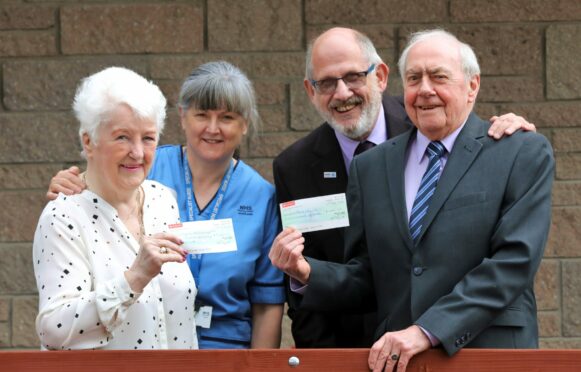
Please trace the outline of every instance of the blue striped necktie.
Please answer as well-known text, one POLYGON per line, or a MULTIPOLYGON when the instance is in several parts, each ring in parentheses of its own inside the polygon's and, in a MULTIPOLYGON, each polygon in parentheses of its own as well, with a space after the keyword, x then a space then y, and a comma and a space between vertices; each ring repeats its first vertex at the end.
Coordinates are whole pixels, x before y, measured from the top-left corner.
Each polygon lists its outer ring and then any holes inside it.
POLYGON ((409 225, 410 232, 415 245, 420 234, 423 220, 428 211, 429 203, 435 191, 440 174, 440 158, 445 154, 446 150, 443 144, 438 141, 433 141, 428 145, 427 149, 429 160, 428 167, 421 180, 420 186, 415 198, 410 216, 409 225))

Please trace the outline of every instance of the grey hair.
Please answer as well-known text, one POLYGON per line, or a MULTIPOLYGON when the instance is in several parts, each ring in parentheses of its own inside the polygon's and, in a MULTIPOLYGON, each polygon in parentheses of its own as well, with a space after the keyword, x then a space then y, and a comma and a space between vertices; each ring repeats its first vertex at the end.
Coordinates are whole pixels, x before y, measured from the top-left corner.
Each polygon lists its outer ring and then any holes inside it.
POLYGON ((223 109, 241 115, 246 121, 252 134, 257 133, 260 121, 256 103, 255 94, 252 83, 240 69, 225 61, 215 61, 201 65, 193 70, 189 76, 185 79, 181 87, 178 104, 183 111, 192 108, 200 110, 218 110, 223 109))
POLYGON ((121 67, 110 67, 83 79, 77 89, 73 104, 73 111, 80 124, 79 133, 81 144, 83 135, 87 134, 92 141, 97 141, 97 131, 101 124, 106 123, 111 113, 120 105, 125 104, 130 107, 136 116, 152 120, 157 127, 157 139, 164 129, 166 113, 166 100, 161 91, 157 86, 140 75, 131 70, 121 67))
POLYGON ((466 82, 470 80, 475 76, 480 74, 480 67, 476 56, 471 46, 459 40, 456 36, 449 32, 438 28, 437 29, 433 29, 416 32, 411 34, 409 40, 398 61, 399 71, 402 80, 405 79, 405 74, 407 59, 409 52, 414 45, 433 37, 444 37, 449 38, 459 43, 459 52, 463 71, 466 82))
MULTIPOLYGON (((356 30, 352 30, 355 40, 361 51, 362 55, 366 61, 370 64, 379 64, 383 62, 376 49, 369 37, 362 33, 356 30)), ((305 75, 306 79, 310 80, 313 79, 313 67, 312 63, 313 47, 316 41, 320 35, 310 41, 307 48, 305 66, 306 64, 305 75)))

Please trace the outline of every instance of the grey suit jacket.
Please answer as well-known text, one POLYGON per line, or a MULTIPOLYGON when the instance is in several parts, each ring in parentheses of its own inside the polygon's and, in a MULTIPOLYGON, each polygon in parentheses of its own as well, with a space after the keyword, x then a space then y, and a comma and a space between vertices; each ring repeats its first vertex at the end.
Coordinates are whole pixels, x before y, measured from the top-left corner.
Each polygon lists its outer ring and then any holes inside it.
POLYGON ((387 331, 400 330, 417 323, 438 338, 448 353, 453 354, 464 346, 494 348, 530 348, 539 346, 533 281, 542 257, 549 229, 551 212, 551 194, 554 166, 551 146, 542 135, 522 131, 496 142, 487 136, 488 124, 472 113, 455 143, 439 182, 424 223, 418 244, 414 246, 409 232, 405 201, 404 178, 406 151, 415 130, 388 141, 354 159, 351 168, 348 189, 350 225, 345 232, 347 265, 335 264, 309 259, 312 269, 308 288, 301 304, 304 308, 336 308, 355 309, 376 300, 380 322, 375 333, 377 338, 387 331))

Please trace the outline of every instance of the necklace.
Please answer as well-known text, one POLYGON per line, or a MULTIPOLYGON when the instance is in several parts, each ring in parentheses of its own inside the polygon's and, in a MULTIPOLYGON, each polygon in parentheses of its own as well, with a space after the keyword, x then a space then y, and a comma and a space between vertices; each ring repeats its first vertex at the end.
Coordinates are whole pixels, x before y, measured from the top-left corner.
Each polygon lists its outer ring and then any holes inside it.
MULTIPOLYGON (((143 219, 143 212, 144 192, 141 185, 137 188, 136 199, 136 206, 129 212, 129 216, 134 216, 136 208, 137 210, 137 218, 139 227, 139 231, 135 232, 132 232, 137 241, 141 243, 143 238, 145 235, 145 231, 143 219)), ((87 182, 86 175, 86 171, 81 174, 81 179, 85 184, 87 189, 91 191, 91 189, 87 182)))
POLYGON ((143 218, 143 211, 144 193, 142 198, 142 194, 143 190, 141 186, 139 186, 137 194, 137 201, 139 229, 138 238, 137 240, 141 243, 142 240, 145 235, 145 232, 143 218))

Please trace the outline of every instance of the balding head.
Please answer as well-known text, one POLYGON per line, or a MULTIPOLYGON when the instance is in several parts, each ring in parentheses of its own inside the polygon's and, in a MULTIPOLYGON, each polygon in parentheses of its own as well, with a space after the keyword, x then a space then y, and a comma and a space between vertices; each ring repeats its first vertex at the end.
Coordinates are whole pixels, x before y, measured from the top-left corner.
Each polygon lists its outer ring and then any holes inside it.
POLYGON ((326 57, 326 60, 335 61, 344 58, 345 54, 354 51, 368 64, 376 64, 383 63, 372 42, 367 36, 356 30, 348 28, 336 27, 324 32, 310 42, 308 46, 305 63, 306 67, 305 75, 306 79, 313 79, 314 73, 313 58, 326 57))

